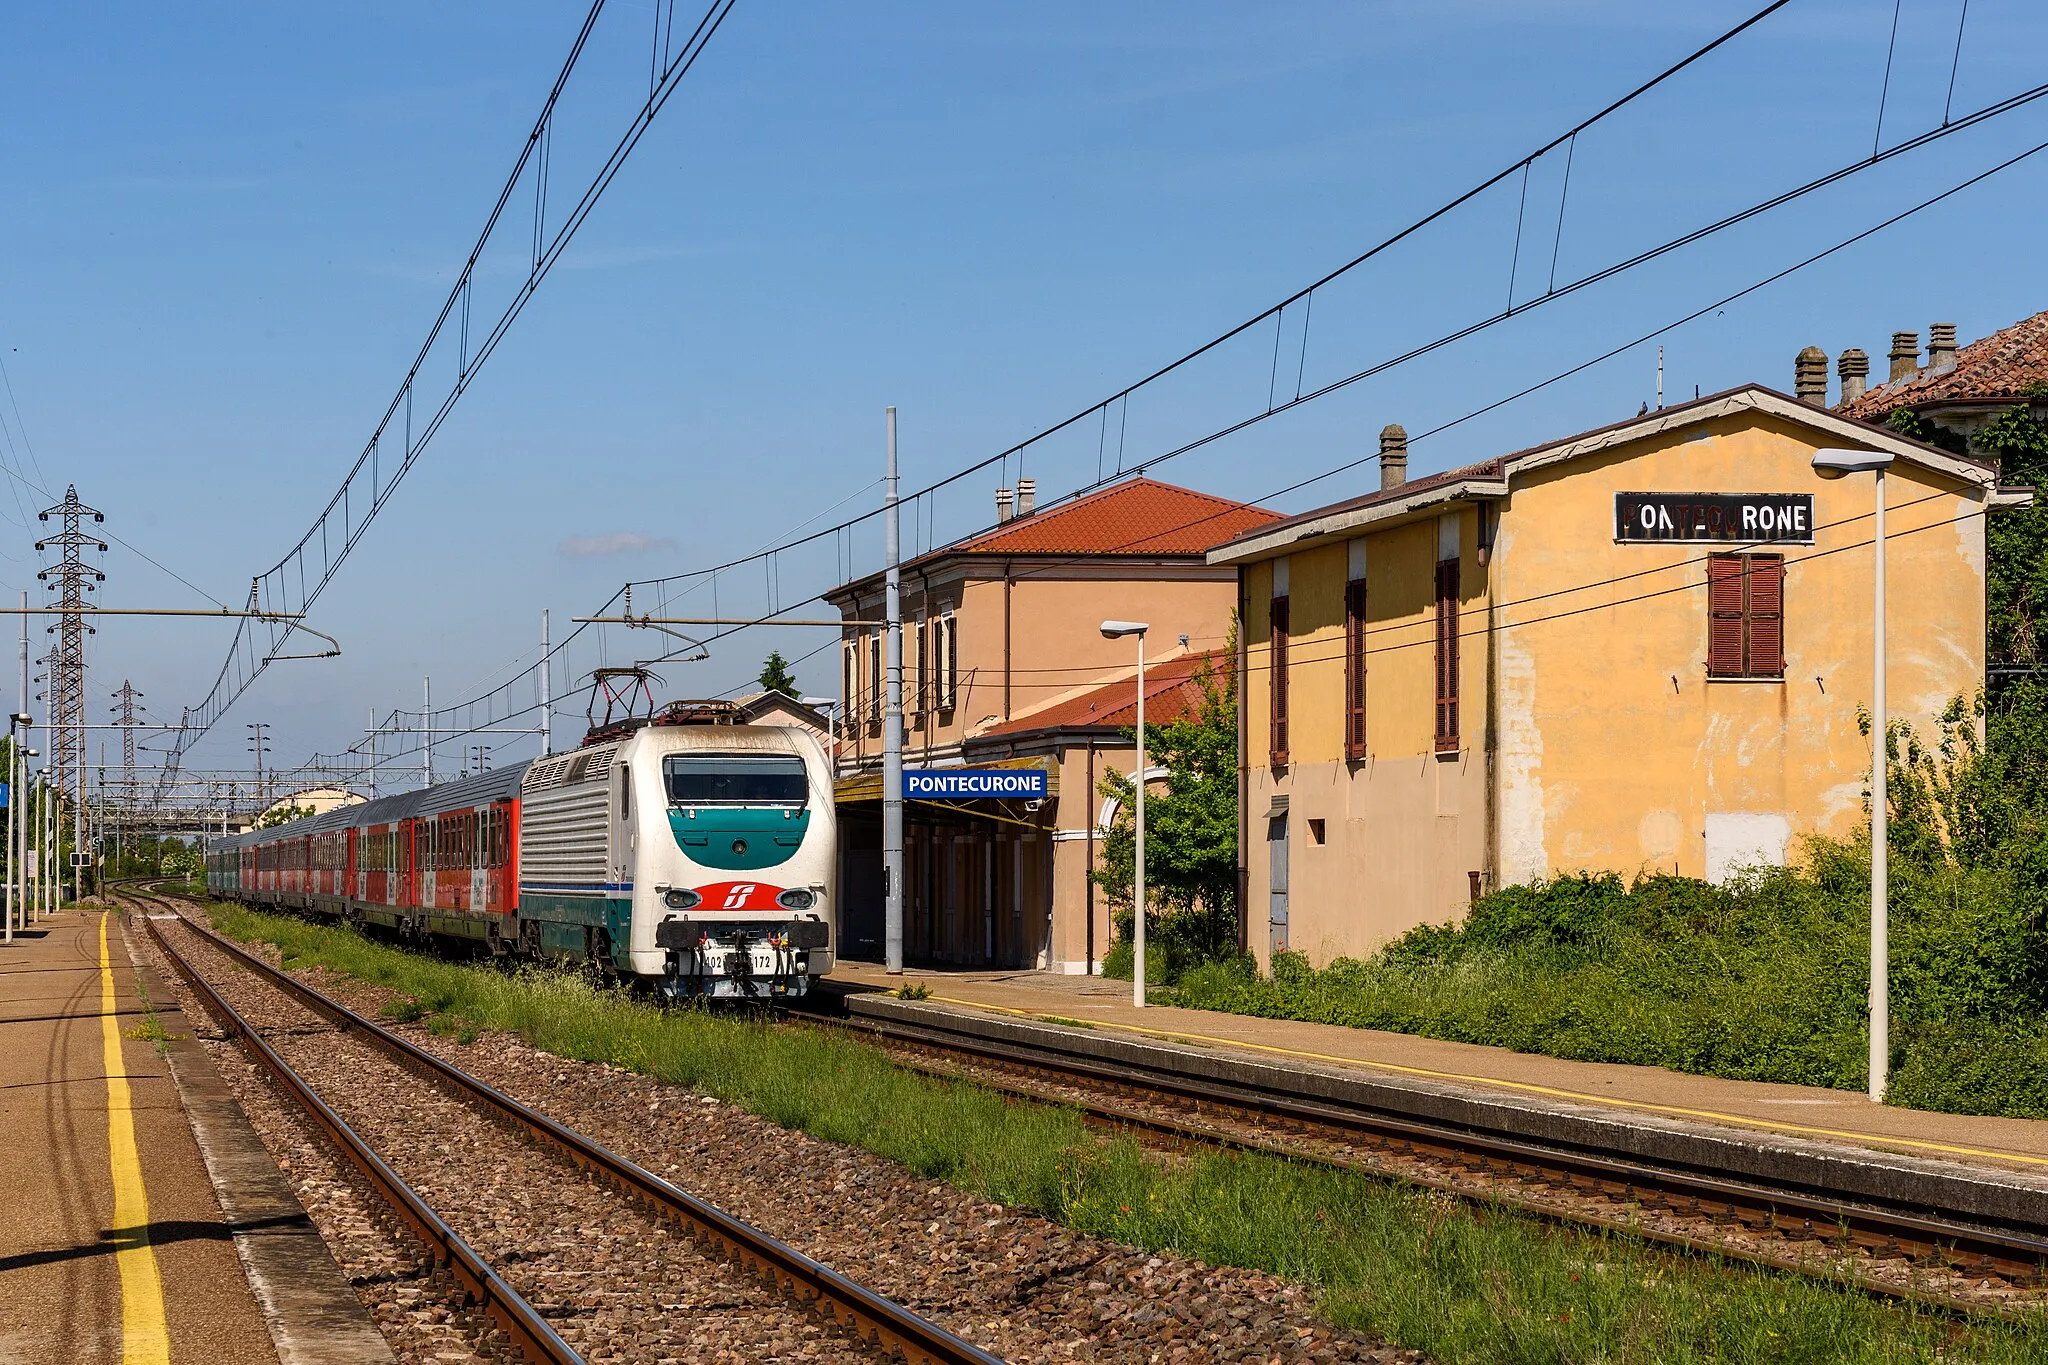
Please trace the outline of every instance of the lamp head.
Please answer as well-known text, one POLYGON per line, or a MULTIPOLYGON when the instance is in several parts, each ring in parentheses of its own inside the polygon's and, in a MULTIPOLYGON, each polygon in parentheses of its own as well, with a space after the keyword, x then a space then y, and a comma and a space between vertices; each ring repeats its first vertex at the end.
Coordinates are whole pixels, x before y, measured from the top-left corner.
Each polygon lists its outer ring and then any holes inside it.
POLYGON ((16 713, 10 718, 14 724, 26 727, 33 724, 32 717, 25 713, 16 713))
POLYGON ((1851 473, 1870 472, 1882 472, 1893 463, 1893 456, 1885 452, 1843 448, 1822 448, 1814 452, 1811 463, 1816 474, 1823 479, 1839 479, 1851 473))
POLYGON ((25 748, 23 751, 24 756, 28 758, 35 758, 40 756, 39 750, 32 748, 25 748))
POLYGON ((1104 638, 1115 639, 1134 635, 1143 636, 1149 629, 1150 624, 1117 620, 1105 620, 1100 627, 1100 631, 1104 638))

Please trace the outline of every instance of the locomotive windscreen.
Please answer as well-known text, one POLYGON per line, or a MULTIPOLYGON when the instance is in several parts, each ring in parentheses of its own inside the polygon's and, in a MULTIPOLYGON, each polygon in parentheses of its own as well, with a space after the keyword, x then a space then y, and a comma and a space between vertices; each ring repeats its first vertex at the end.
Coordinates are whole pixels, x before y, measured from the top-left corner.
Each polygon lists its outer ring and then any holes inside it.
POLYGON ((664 774, 670 802, 677 805, 768 805, 801 806, 808 802, 809 776, 801 759, 793 756, 718 755, 714 756, 670 755, 664 760, 664 774))

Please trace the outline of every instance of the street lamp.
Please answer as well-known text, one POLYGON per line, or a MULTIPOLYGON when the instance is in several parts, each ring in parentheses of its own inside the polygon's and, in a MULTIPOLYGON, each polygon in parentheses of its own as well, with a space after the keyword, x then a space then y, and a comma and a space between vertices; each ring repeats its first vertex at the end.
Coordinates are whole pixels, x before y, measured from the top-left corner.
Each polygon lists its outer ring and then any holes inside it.
POLYGON ((1885 474, 1894 457, 1887 453, 1841 448, 1823 448, 1813 453, 1812 468, 1823 479, 1839 479, 1851 473, 1871 472, 1874 476, 1874 570, 1872 720, 1872 787, 1870 976, 1869 991, 1869 1099, 1882 1103, 1888 1078, 1888 852, 1885 523, 1885 474))
POLYGON ((17 914, 22 916, 24 929, 27 923, 25 906, 26 886, 21 850, 27 847, 22 837, 23 801, 20 776, 25 768, 20 740, 15 737, 18 729, 25 735, 33 719, 22 712, 9 716, 8 732, 10 756, 8 779, 9 786, 8 859, 10 869, 5 896, 5 940, 11 944, 17 914), (17 892, 17 880, 22 886, 17 892))
POLYGON ((1099 627, 1104 638, 1115 639, 1131 636, 1137 637, 1136 766, 1134 772, 1135 799, 1134 804, 1134 923, 1133 927, 1134 969, 1133 1004, 1142 1009, 1146 1003, 1145 913, 1145 797, 1146 737, 1144 715, 1144 642, 1149 624, 1106 619, 1099 627))

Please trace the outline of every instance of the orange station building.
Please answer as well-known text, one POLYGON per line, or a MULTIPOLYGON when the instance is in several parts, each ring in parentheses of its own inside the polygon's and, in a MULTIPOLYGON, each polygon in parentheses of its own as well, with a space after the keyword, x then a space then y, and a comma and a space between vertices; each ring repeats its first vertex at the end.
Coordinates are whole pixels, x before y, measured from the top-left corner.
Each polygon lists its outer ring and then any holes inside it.
MULTIPOLYGON (((1168 720, 1186 703, 1198 664, 1227 640, 1237 591, 1235 568, 1208 563, 1207 548, 1279 519, 1275 512, 1136 476, 1059 506, 1038 511, 1029 481, 997 493, 998 524, 981 534, 907 562, 901 567, 906 768, 1039 767, 1048 772, 1046 800, 907 801, 905 951, 912 962, 1090 972, 1109 946, 1109 913, 1089 881, 1099 835, 1112 814, 1095 791, 1105 772, 1129 772, 1135 751, 1120 732, 1135 720, 1135 646, 1102 638, 1098 625, 1108 617, 1147 621, 1147 720, 1168 720)), ((881 627, 849 623, 843 630, 838 794, 842 842, 840 952, 849 958, 881 957, 883 920, 880 821, 884 647, 881 627)), ((825 594, 850 623, 883 617, 883 575, 874 573, 825 594)))

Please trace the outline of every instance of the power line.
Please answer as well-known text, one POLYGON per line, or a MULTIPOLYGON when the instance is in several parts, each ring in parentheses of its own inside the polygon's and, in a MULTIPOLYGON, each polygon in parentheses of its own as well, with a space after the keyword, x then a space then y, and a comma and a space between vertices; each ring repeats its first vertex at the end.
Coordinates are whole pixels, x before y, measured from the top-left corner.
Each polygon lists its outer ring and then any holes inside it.
MULTIPOLYGON (((1506 396, 1488 402, 1411 437, 1411 444, 1441 433, 1536 392, 1641 345, 1806 268, 1950 198, 2048 149, 2048 142, 2042 142, 1796 262, 1697 309, 1506 396)), ((1368 455, 1327 468, 1258 497, 1258 501, 1282 497, 1369 462, 1376 456, 1368 455)), ((1170 529, 1186 530, 1236 512, 1233 506, 1182 522, 1170 529)), ((1163 534, 1158 527, 1122 546, 1127 549, 1163 534)), ((821 599, 822 595, 783 606, 784 613, 821 599)), ((737 631, 741 627, 706 637, 709 643, 737 631)), ((1029 577, 1048 570, 1026 570, 1016 576, 1029 577)))
MULTIPOLYGON (((1502 397, 1495 399, 1414 435, 1410 443, 1423 441, 1592 368, 1834 255, 2048 149, 2048 142, 2038 144, 1806 257, 1662 325, 1502 397)), ((1283 497, 1370 462, 1375 456, 1367 455, 1323 470, 1254 498, 1254 502, 1283 497)), ((1177 524, 1175 530, 1186 530, 1233 513, 1236 508, 1226 508, 1177 524)), ((703 638, 706 644, 737 634, 745 626, 715 632, 703 638)), ((782 606, 777 616, 823 598, 821 594, 782 606)), ((550 657, 566 648, 585 627, 580 627, 551 652, 550 657)), ((1128 548, 1160 534, 1158 527, 1122 547, 1128 548)), ((831 647, 830 642, 799 657, 800 663, 831 647)), ((1030 577, 1049 570, 1026 570, 1018 577, 1030 577)), ((606 607, 619 600, 624 588, 607 602, 606 607)), ((1171 453, 1148 463, 1154 465, 1172 457, 1171 453)), ((446 712, 437 710, 437 716, 461 709, 460 704, 446 712)), ((772 615, 759 624, 774 625, 772 615)), ((516 684, 517 678, 498 689, 516 684)))
MULTIPOLYGON (((278 563, 251 583, 251 601, 302 615, 328 585, 521 313, 732 9, 737 0, 712 0, 685 41, 677 47, 672 30, 657 24, 653 49, 660 54, 647 96, 579 196, 550 234, 546 178, 552 173, 552 132, 559 103, 606 2, 594 0, 478 237, 405 377, 343 482, 304 535, 278 563), (479 260, 506 219, 507 209, 531 169, 535 178, 529 268, 498 317, 472 347, 471 304, 479 260), (437 355, 454 361, 454 378, 415 426, 416 399, 428 360, 437 355), (402 447, 395 467, 387 472, 381 466, 386 438, 396 438, 402 447)), ((255 623, 241 625, 207 698, 186 711, 186 723, 165 770, 174 772, 190 744, 205 734, 263 672, 295 625, 270 625, 268 642, 258 650, 255 623)))
MULTIPOLYGON (((1774 195, 1593 272, 1518 305, 1513 305, 1297 396, 1220 427, 1138 463, 1135 468, 1149 470, 1277 416, 1469 338, 1545 304, 1562 299, 1658 259, 1955 133, 1995 119, 2048 96, 2047 82, 1926 131, 1871 156, 1847 164, 1792 189, 1774 195)), ((689 578, 722 573, 833 534, 850 530, 880 514, 872 511, 770 551, 745 556, 690 574, 634 582, 633 586, 658 586, 689 578)), ((1073 417, 1025 441, 951 474, 907 496, 911 501, 926 498, 961 478, 1009 458, 1078 420, 1073 417)), ((1081 485, 1047 507, 1085 495, 1116 481, 1122 474, 1081 485)), ((1878 225, 1880 229, 1947 197, 1944 193, 1878 225)), ((1172 370, 1171 365, 1106 401, 1110 403, 1172 370)), ((1787 270, 1709 307, 1718 307, 1781 277, 1787 270)), ((1992 169, 1990 175, 2033 154, 2031 150, 1992 169)), ((1175 367, 1219 343, 1213 342, 1175 363, 1175 367)), ((1951 195, 1985 177, 1978 176, 1947 192, 1951 195)), ((1839 244, 1833 251, 1861 239, 1865 233, 1839 244)), ((967 535, 979 535, 992 528, 983 526, 967 535)), ((1218 342, 1245 330, 1241 326, 1218 342)), ((1097 411, 1091 407, 1080 417, 1097 411)), ((1793 269, 1812 263, 1809 259, 1793 269)), ((1271 309, 1262 318, 1274 315, 1271 309)))

